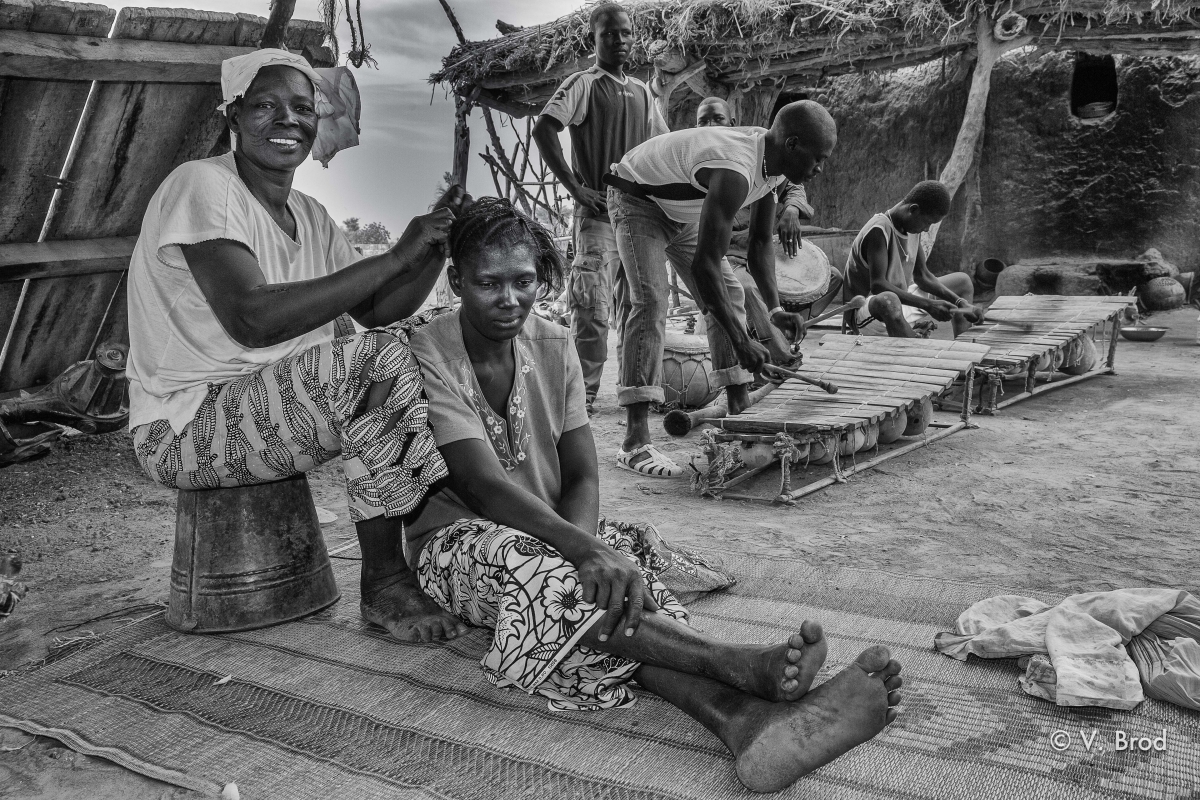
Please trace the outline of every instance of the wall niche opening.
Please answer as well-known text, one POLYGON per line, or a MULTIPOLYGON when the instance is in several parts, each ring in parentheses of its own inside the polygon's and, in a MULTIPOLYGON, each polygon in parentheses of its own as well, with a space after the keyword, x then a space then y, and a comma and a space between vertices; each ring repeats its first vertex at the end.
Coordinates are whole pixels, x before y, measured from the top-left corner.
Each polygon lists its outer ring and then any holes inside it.
POLYGON ((1072 115, 1081 120, 1100 120, 1112 115, 1116 110, 1118 98, 1118 84, 1115 59, 1112 55, 1096 56, 1084 53, 1076 53, 1070 96, 1070 107, 1072 115))

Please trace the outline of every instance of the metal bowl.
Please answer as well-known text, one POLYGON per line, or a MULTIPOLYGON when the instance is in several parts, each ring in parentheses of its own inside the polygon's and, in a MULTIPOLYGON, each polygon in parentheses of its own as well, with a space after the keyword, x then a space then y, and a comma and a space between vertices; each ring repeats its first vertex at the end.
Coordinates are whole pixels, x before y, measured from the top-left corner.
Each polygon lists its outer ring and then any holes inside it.
POLYGON ((1169 328, 1163 327, 1135 326, 1123 326, 1119 329, 1121 334, 1126 340, 1148 342, 1155 341, 1163 337, 1169 328))

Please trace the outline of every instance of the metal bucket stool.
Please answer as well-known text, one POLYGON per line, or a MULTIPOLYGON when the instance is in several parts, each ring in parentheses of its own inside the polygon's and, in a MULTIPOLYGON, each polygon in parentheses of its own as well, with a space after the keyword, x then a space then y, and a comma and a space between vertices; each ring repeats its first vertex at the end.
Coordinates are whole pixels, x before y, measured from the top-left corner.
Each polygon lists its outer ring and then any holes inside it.
POLYGON ((300 475, 280 481, 250 487, 178 492, 176 533, 167 622, 172 628, 189 633, 233 632, 269 626, 301 618, 333 604, 339 595, 305 475, 300 475))

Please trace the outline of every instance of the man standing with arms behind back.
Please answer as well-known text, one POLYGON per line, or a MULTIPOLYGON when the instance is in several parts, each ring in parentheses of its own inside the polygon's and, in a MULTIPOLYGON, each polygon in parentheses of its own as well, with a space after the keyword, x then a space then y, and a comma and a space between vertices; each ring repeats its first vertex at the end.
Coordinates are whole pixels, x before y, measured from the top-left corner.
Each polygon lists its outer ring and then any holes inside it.
POLYGON ((630 306, 629 292, 608 213, 603 175, 632 148, 668 129, 646 84, 622 71, 634 42, 630 15, 617 3, 602 3, 591 10, 590 25, 595 47, 596 65, 566 78, 541 113, 533 134, 543 160, 575 200, 574 259, 568 293, 572 320, 571 329, 583 371, 588 412, 592 413, 607 354, 609 320, 614 301, 619 353, 630 306), (570 132, 573 167, 567 165, 558 136, 565 126, 570 132))

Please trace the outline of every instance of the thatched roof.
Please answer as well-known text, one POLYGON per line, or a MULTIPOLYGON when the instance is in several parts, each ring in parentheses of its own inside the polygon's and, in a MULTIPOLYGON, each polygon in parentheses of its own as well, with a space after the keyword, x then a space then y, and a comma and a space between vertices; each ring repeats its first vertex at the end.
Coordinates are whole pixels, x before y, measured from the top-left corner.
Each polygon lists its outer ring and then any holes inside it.
MULTIPOLYGON (((1036 45, 1104 52, 1196 53, 1200 47, 1200 0, 863 0, 628 0, 623 3, 633 20, 636 40, 629 67, 646 72, 655 61, 672 73, 703 60, 704 77, 730 88, 746 81, 795 78, 810 81, 819 76, 857 70, 891 68, 926 61, 971 48, 975 38, 975 20, 980 12, 996 18, 1012 10, 1024 17, 1036 45)), ((448 84, 460 93, 516 105, 543 102, 561 78, 587 64, 592 47, 587 22, 590 5, 550 23, 517 30, 494 39, 456 46, 430 81, 448 84)))

